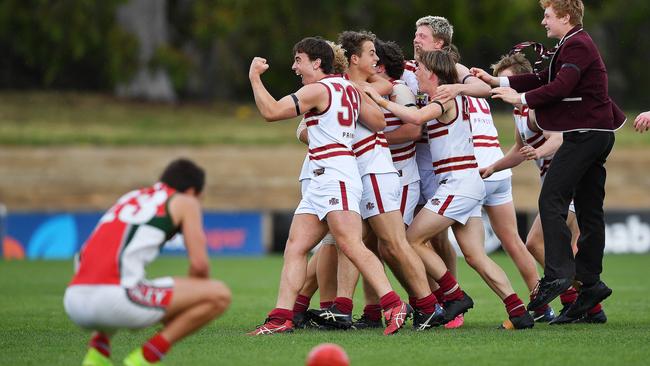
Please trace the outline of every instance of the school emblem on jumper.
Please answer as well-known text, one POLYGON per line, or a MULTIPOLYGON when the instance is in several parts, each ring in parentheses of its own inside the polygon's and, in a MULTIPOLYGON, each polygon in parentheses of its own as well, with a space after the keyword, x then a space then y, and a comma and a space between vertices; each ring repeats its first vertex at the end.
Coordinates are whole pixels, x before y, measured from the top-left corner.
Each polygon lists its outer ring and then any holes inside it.
POLYGON ((431 200, 431 204, 434 206, 436 206, 440 204, 440 200, 436 198, 435 198, 431 200))
POLYGON ((329 204, 333 206, 334 205, 338 205, 339 203, 339 199, 337 198, 332 198, 329 200, 329 204))
POLYGON ((369 210, 373 210, 375 208, 375 204, 371 202, 368 202, 366 205, 366 209, 369 210))

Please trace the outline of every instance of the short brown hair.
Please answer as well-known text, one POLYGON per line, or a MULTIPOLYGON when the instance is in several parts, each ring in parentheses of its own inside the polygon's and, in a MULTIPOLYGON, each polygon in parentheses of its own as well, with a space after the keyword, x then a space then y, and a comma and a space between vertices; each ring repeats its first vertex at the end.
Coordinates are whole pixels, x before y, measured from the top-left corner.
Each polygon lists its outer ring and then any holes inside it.
POLYGON ((527 58, 521 53, 514 53, 516 54, 502 56, 500 60, 496 64, 490 65, 493 71, 493 75, 496 76, 501 72, 509 68, 510 68, 515 75, 520 74, 532 73, 533 69, 531 64, 527 58))
POLYGON ((293 51, 293 55, 300 53, 305 53, 308 57, 310 61, 321 60, 320 67, 325 74, 331 74, 333 71, 333 67, 334 51, 326 41, 320 37, 306 37, 294 45, 293 51))
POLYGON ((436 75, 439 81, 438 85, 452 84, 456 83, 458 79, 458 73, 456 67, 455 56, 450 52, 442 50, 436 50, 432 51, 428 51, 420 53, 417 61, 428 70, 436 75))
POLYGON ((570 18, 570 24, 576 26, 574 25, 582 24, 584 13, 584 6, 582 0, 540 0, 539 2, 542 8, 545 9, 550 6, 552 7, 558 17, 563 17, 568 14, 570 18))
POLYGON ((361 56, 363 44, 367 41, 374 42, 376 37, 373 33, 366 31, 345 31, 340 33, 338 37, 338 43, 342 46, 345 51, 345 55, 349 62, 352 55, 361 56))

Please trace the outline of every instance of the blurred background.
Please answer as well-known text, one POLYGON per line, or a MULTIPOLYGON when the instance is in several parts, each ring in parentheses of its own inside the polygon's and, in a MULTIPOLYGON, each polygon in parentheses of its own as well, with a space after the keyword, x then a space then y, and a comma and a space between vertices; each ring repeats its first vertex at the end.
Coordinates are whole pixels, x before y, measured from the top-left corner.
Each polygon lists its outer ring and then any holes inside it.
MULTIPOLYGON (((256 255, 282 250, 291 215, 299 199, 298 173, 305 149, 295 138, 296 121, 267 124, 259 116, 253 101, 247 75, 251 57, 265 56, 272 68, 262 77, 271 93, 278 98, 298 88, 301 82, 290 69, 293 44, 305 36, 318 35, 334 41, 341 30, 367 30, 401 45, 407 58, 411 58, 415 20, 425 15, 445 15, 454 26, 454 43, 460 48, 463 65, 487 68, 515 44, 529 39, 553 46, 540 23, 543 12, 537 1, 504 0, 404 1, 333 0, 329 2, 220 0, 1 0, 0 5, 0 237, 3 259, 69 258, 85 240, 102 211, 128 190, 152 183, 169 161, 179 156, 191 157, 208 170, 208 181, 205 200, 206 224, 212 254, 256 255)), ((610 95, 626 112, 629 122, 641 111, 650 109, 648 63, 650 59, 650 3, 646 0, 612 1, 586 1, 585 28, 597 42, 609 72, 610 95)), ((650 164, 650 135, 636 134, 628 123, 617 135, 615 150, 610 157, 606 204, 609 252, 646 252, 650 250, 650 176, 646 173, 650 164)), ((514 169, 514 194, 522 234, 534 216, 539 188, 538 176, 532 163, 514 169)), ((513 144, 513 124, 506 105, 490 101, 504 151, 513 144)), ((169 245, 169 253, 182 250, 180 238, 169 245)), ((499 246, 490 235, 490 248, 499 246)))

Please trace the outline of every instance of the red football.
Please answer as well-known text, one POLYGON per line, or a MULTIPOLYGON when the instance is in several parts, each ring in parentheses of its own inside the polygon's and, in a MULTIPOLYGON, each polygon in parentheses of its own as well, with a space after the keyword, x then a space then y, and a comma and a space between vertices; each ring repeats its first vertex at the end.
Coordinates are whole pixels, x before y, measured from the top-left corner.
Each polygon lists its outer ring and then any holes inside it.
POLYGON ((307 357, 306 366, 349 366, 350 362, 348 356, 343 348, 337 344, 329 343, 322 343, 322 344, 315 346, 310 352, 307 357))

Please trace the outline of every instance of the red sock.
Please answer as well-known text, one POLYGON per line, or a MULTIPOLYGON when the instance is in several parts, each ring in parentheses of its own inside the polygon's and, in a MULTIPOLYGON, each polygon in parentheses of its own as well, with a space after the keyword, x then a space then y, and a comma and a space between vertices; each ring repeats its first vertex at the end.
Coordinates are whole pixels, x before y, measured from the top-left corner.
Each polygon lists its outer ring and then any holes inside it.
MULTIPOLYGON (((541 314, 545 313, 549 306, 550 305, 546 304, 542 306, 535 309, 534 310, 535 314, 541 314)), ((533 297, 532 293, 530 296, 530 300, 532 301, 533 297)))
POLYGON ((568 305, 574 303, 577 298, 577 290, 573 287, 569 287, 564 293, 560 295, 561 303, 564 305, 568 305))
POLYGON ((378 304, 373 304, 369 305, 365 305, 363 312, 369 320, 374 321, 378 321, 382 319, 381 306, 378 304))
POLYGON ((334 302, 332 301, 321 301, 320 304, 320 309, 326 309, 330 307, 330 306, 334 304, 334 302))
POLYGON ((399 305, 401 301, 400 297, 394 291, 390 291, 390 292, 380 298, 380 304, 383 310, 387 310, 399 305))
POLYGON ((412 308, 416 308, 417 301, 417 297, 413 296, 409 296, 409 306, 410 304, 412 308))
POLYGON ((109 337, 105 334, 100 332, 95 332, 91 339, 89 343, 89 347, 94 348, 99 352, 106 357, 110 357, 110 341, 109 337))
POLYGON ((435 310, 435 304, 437 303, 437 299, 433 293, 431 293, 431 294, 423 298, 417 300, 416 305, 417 308, 422 312, 426 314, 432 314, 435 310))
POLYGON ((296 313, 302 313, 306 311, 309 307, 310 299, 310 297, 304 296, 299 294, 296 300, 293 308, 293 312, 296 313))
POLYGON ((155 335, 144 344, 142 348, 144 358, 149 362, 158 362, 163 358, 170 348, 171 344, 159 333, 155 335))
POLYGON ((448 301, 458 300, 462 298, 463 294, 461 289, 458 283, 454 277, 448 270, 440 279, 436 281, 439 285, 443 292, 445 300, 448 301))
POLYGON ((353 306, 353 302, 351 298, 342 297, 339 297, 335 298, 334 303, 339 311, 346 314, 351 314, 352 312, 353 306))
POLYGON ((440 287, 432 293, 436 296, 436 298, 439 303, 444 303, 445 299, 444 291, 440 287))
POLYGON ((280 325, 284 324, 287 320, 293 320, 293 310, 279 308, 275 308, 268 314, 268 318, 270 318, 270 322, 276 325, 280 325))
POLYGON ((522 315, 527 311, 523 303, 516 293, 512 294, 503 300, 509 317, 517 317, 522 315))
POLYGON ((593 307, 589 311, 588 309, 588 314, 592 315, 595 314, 600 313, 598 312, 602 311, 602 307, 600 303, 599 303, 593 307))

